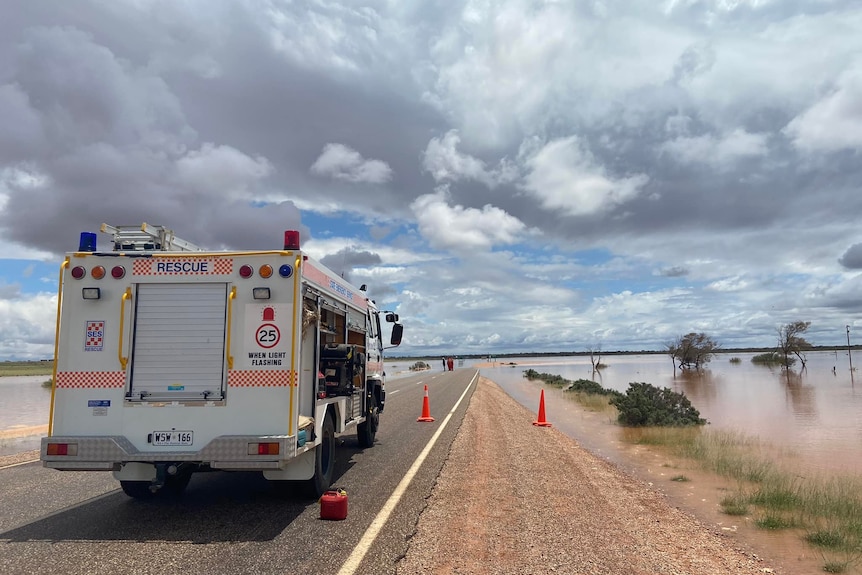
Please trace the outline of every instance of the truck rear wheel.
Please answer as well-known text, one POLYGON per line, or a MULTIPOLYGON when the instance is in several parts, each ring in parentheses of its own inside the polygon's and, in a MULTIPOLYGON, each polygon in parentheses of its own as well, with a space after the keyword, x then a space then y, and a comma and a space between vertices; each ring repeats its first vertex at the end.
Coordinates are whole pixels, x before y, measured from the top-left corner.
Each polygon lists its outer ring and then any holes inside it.
POLYGON ((359 424, 357 428, 357 435, 360 446, 364 448, 368 448, 373 446, 375 439, 377 430, 379 426, 379 417, 380 411, 376 396, 373 392, 368 392, 367 405, 365 416, 366 418, 364 422, 359 424))
POLYGON ((151 481, 142 481, 120 480, 121 487, 125 494, 135 499, 143 500, 152 498, 155 494, 150 489, 151 481))
POLYGON ((322 426, 320 443, 315 450, 315 463, 314 476, 308 480, 307 486, 307 492, 313 497, 320 497, 331 486, 335 463, 336 442, 335 437, 335 429, 331 414, 327 413, 322 426))
POLYGON ((184 492, 190 481, 192 475, 192 471, 185 470, 176 475, 168 476, 162 489, 163 491, 172 496, 179 496, 184 492))
POLYGON ((150 499, 157 495, 180 496, 184 491, 190 482, 192 471, 184 471, 178 474, 166 477, 164 485, 154 493, 150 488, 152 481, 146 481, 120 480, 122 490, 129 496, 136 499, 143 500, 150 499))

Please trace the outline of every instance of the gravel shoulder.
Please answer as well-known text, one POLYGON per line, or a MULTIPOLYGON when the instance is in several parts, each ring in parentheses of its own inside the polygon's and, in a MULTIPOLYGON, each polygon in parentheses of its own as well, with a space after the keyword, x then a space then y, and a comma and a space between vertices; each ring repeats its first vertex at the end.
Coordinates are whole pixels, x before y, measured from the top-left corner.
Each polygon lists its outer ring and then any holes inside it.
POLYGON ((397 565, 398 574, 503 574, 562 573, 566 574, 709 575, 778 573, 733 540, 669 504, 662 494, 580 447, 577 442, 553 428, 532 426, 535 416, 488 379, 480 378, 459 432, 410 542, 408 551, 397 565))

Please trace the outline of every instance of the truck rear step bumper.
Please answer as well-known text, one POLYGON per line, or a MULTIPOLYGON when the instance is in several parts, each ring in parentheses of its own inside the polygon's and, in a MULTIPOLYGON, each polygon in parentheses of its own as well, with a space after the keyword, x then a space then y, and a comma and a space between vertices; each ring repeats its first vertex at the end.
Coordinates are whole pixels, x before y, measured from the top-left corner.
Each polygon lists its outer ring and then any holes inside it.
POLYGON ((198 451, 161 449, 149 451, 140 451, 125 436, 59 436, 43 437, 41 441, 41 459, 45 467, 61 470, 113 470, 123 463, 132 462, 158 463, 163 462, 185 462, 203 464, 215 469, 250 470, 281 469, 286 461, 296 457, 296 436, 219 436, 198 451), (249 454, 249 443, 279 443, 278 455, 249 454), (47 455, 48 445, 58 443, 76 446, 76 455, 47 455))

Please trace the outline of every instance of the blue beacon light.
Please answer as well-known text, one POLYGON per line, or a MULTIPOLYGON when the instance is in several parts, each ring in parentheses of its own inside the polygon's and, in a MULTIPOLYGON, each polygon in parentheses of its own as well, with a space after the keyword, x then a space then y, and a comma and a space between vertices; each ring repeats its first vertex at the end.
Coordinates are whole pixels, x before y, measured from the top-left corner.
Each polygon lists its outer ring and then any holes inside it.
POLYGON ((92 232, 81 232, 80 237, 79 243, 79 247, 78 251, 83 252, 95 252, 97 248, 97 234, 92 232))

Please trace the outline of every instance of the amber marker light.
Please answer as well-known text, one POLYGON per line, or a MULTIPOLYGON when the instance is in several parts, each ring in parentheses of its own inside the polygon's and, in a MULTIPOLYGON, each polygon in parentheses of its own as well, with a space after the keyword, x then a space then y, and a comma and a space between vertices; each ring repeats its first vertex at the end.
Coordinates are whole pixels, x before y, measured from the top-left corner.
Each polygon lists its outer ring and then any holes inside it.
POLYGON ((261 278, 270 278, 273 274, 273 270, 272 266, 268 264, 264 264, 259 268, 258 272, 261 278))
POLYGON ((104 278, 106 274, 106 269, 102 266, 95 266, 91 271, 91 277, 98 280, 104 278))

